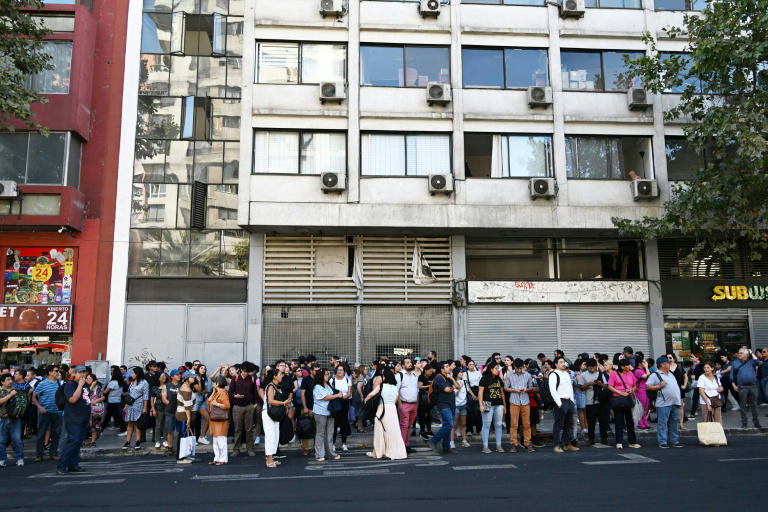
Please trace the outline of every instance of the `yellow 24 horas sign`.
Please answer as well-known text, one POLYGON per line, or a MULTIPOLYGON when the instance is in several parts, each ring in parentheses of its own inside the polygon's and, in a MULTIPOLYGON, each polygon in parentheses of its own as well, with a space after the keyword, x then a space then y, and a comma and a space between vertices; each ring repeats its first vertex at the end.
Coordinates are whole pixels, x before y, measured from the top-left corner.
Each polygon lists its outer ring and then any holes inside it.
POLYGON ((727 300, 731 301, 736 300, 768 300, 768 286, 763 286, 753 285, 749 286, 741 285, 720 285, 713 288, 713 295, 710 300, 714 301, 727 300))

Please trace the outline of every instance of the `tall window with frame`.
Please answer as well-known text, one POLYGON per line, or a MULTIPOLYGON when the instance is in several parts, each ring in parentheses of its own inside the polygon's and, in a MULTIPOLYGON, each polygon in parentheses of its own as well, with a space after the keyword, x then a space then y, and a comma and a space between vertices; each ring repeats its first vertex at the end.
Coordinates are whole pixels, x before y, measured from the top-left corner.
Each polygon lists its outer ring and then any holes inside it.
POLYGON ((253 174, 301 174, 318 175, 324 172, 332 172, 345 173, 347 168, 346 149, 346 134, 342 132, 296 131, 268 131, 258 130, 254 132, 253 174))
POLYGON ((401 87, 425 87, 429 82, 450 83, 450 48, 446 46, 386 45, 362 44, 360 48, 360 86, 401 87))
POLYGON ((684 181, 692 179, 698 170, 706 167, 706 160, 704 156, 696 152, 685 137, 681 136, 665 136, 665 146, 668 181, 684 181))
POLYGON ((316 84, 327 81, 346 81, 346 44, 326 43, 264 41, 256 43, 257 57, 256 83, 265 84, 316 84))
POLYGON ((581 136, 567 135, 566 140, 566 171, 569 179, 584 179, 617 180, 654 177, 652 162, 651 138, 643 136, 581 136))
POLYGON ((504 48, 462 47, 463 83, 464 88, 526 88, 530 86, 549 86, 548 65, 548 55, 546 49, 532 48, 504 48))
POLYGON ((50 57, 50 62, 52 69, 44 70, 28 77, 27 84, 28 88, 42 94, 68 94, 70 86, 73 41, 44 41, 42 51, 50 57))
POLYGON ((464 138, 465 170, 467 178, 512 178, 549 177, 554 176, 552 158, 552 137, 548 135, 535 135, 476 133, 465 133, 464 138))
POLYGON ((632 87, 643 87, 640 79, 631 75, 624 63, 624 56, 634 59, 645 55, 644 52, 633 51, 567 50, 563 49, 561 53, 561 72, 563 89, 567 91, 597 91, 616 92, 625 91, 632 87))
POLYGON ((670 10, 677 11, 702 11, 706 6, 709 0, 655 0, 654 5, 656 11, 670 10))
POLYGON ((361 137, 361 175, 366 176, 427 176, 433 174, 451 174, 451 143, 450 135, 441 133, 406 134, 388 133, 363 133, 361 137))
POLYGON ((615 9, 642 9, 642 0, 585 0, 585 7, 590 8, 615 9))
POLYGON ((70 132, 52 132, 45 136, 36 132, 21 132, 9 133, 0 133, 0 180, 10 180, 22 185, 51 185, 79 187, 80 164, 82 143, 76 135, 70 132))

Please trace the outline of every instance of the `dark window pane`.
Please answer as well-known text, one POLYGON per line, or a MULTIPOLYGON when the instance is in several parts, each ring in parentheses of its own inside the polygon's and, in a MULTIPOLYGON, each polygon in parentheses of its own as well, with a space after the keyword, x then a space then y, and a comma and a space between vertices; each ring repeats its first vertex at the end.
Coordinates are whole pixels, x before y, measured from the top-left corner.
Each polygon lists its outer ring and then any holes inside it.
POLYGON ((158 13, 144 13, 143 16, 142 30, 141 53, 170 53, 171 24, 171 15, 158 13))
POLYGON ((695 151, 684 137, 666 137, 665 141, 668 179, 671 181, 681 181, 691 179, 697 171, 705 166, 704 158, 695 151))
POLYGON ((406 67, 405 78, 405 86, 425 87, 428 82, 450 83, 449 68, 450 52, 448 47, 409 47, 405 48, 406 67))
POLYGON ((15 181, 20 184, 25 183, 26 167, 26 158, 28 139, 28 134, 24 133, 5 133, 0 135, 0 179, 15 181))
POLYGON ((642 276, 639 245, 636 241, 586 240, 574 240, 568 239, 562 241, 558 253, 558 259, 559 279, 567 280, 606 279, 640 279, 642 276))
POLYGON ((491 173, 494 135, 483 133, 465 133, 464 140, 465 174, 467 178, 474 177, 491 178, 491 173))
POLYGON ((567 174, 569 178, 604 179, 619 178, 618 167, 616 163, 618 159, 618 140, 602 137, 566 137, 567 174))
POLYGON ((684 64, 684 66, 681 73, 683 81, 680 86, 672 87, 665 92, 678 93, 683 93, 686 88, 690 85, 694 86, 694 91, 699 92, 701 88, 699 86, 699 80, 694 77, 685 78, 692 70, 693 63, 690 55, 684 54, 662 53, 661 58, 663 62, 675 55, 679 57, 684 64))
POLYGON ((545 5, 545 0, 503 0, 503 5, 519 5, 540 6, 545 5))
POLYGON ((561 52, 561 68, 563 85, 563 89, 578 90, 602 90, 603 86, 600 56, 599 52, 591 52, 569 51, 565 50, 561 52))
POLYGON ((75 188, 79 188, 80 171, 81 155, 82 143, 79 138, 74 135, 71 135, 70 140, 69 155, 67 167, 67 186, 75 188))
POLYGON ((605 77, 605 90, 611 91, 626 90, 632 87, 642 87, 641 80, 630 75, 624 63, 623 55, 628 55, 630 59, 634 59, 644 56, 644 52, 603 52, 603 62, 605 77))
POLYGON ((505 49, 506 73, 506 87, 510 88, 513 87, 544 86, 548 85, 548 63, 547 50, 543 49, 505 49))
POLYGON ((47 137, 33 132, 30 137, 28 160, 27 183, 34 184, 63 184, 64 165, 66 146, 66 133, 52 133, 47 137))
POLYGON ((547 241, 542 239, 494 240, 471 239, 466 241, 466 256, 467 278, 471 280, 550 279, 549 253, 547 249, 547 241))
POLYGON ((463 81, 464 87, 487 87, 504 88, 503 51, 500 49, 486 49, 466 48, 462 50, 463 76, 463 81))
POLYGON ((363 45, 360 49, 361 73, 361 85, 384 86, 396 87, 403 86, 403 47, 377 46, 373 46, 363 45))

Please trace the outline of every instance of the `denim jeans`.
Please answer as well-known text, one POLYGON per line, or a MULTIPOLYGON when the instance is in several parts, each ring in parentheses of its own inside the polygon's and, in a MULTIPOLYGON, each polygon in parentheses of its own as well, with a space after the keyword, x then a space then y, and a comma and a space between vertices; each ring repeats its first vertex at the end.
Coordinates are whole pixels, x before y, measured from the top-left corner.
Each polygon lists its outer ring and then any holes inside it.
POLYGON ((491 424, 493 423, 496 440, 496 447, 499 448, 502 446, 502 423, 504 412, 504 405, 498 405, 496 406, 492 406, 489 410, 485 410, 482 414, 482 428, 481 435, 484 449, 488 447, 491 424))
POLYGON ((13 448, 16 461, 24 460, 24 448, 21 436, 21 419, 17 418, 16 419, 0 418, 0 461, 7 461, 7 450, 8 438, 10 437, 13 448))
POLYGON ((760 389, 762 392, 762 398, 761 403, 763 403, 768 402, 768 377, 765 377, 760 380, 760 389))
POLYGON ((743 428, 747 426, 747 418, 746 407, 749 406, 752 415, 753 423, 756 428, 760 425, 758 417, 757 406, 757 387, 755 384, 745 385, 739 386, 738 396, 739 396, 741 419, 743 428))
POLYGON ((88 425, 88 422, 69 422, 66 424, 67 438, 62 447, 58 468, 62 472, 79 466, 80 460, 80 447, 85 437, 88 425))
POLYGON ((453 428, 455 413, 455 408, 440 405, 438 408, 441 416, 442 424, 437 433, 432 437, 431 442, 437 445, 439 441, 442 441, 443 446, 446 450, 450 449, 450 433, 453 428))
POLYGON ((554 417, 553 436, 554 446, 561 446, 572 442, 572 433, 574 422, 573 410, 575 409, 575 405, 573 401, 565 399, 561 403, 561 407, 553 406, 553 413, 554 417))
POLYGON ((51 430, 49 441, 49 455, 58 455, 58 446, 61 433, 62 423, 62 415, 57 413, 52 413, 46 412, 38 415, 37 447, 37 456, 42 457, 44 452, 45 434, 49 426, 51 430))
POLYGON ((657 438, 659 446, 668 446, 670 442, 673 445, 679 444, 679 432, 680 408, 676 405, 669 406, 657 407, 657 414, 658 418, 657 429, 657 438))

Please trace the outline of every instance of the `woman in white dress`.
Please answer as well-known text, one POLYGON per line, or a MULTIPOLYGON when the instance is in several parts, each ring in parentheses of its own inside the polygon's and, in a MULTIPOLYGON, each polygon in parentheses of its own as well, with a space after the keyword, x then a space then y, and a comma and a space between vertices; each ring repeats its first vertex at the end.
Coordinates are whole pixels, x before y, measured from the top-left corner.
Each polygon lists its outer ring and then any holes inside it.
POLYGON ((397 382, 393 373, 390 369, 381 367, 377 370, 374 380, 373 389, 364 400, 378 399, 377 395, 381 394, 381 398, 374 421, 374 451, 366 454, 371 458, 406 459, 407 455, 404 442, 401 435, 396 403, 398 397, 397 382))

